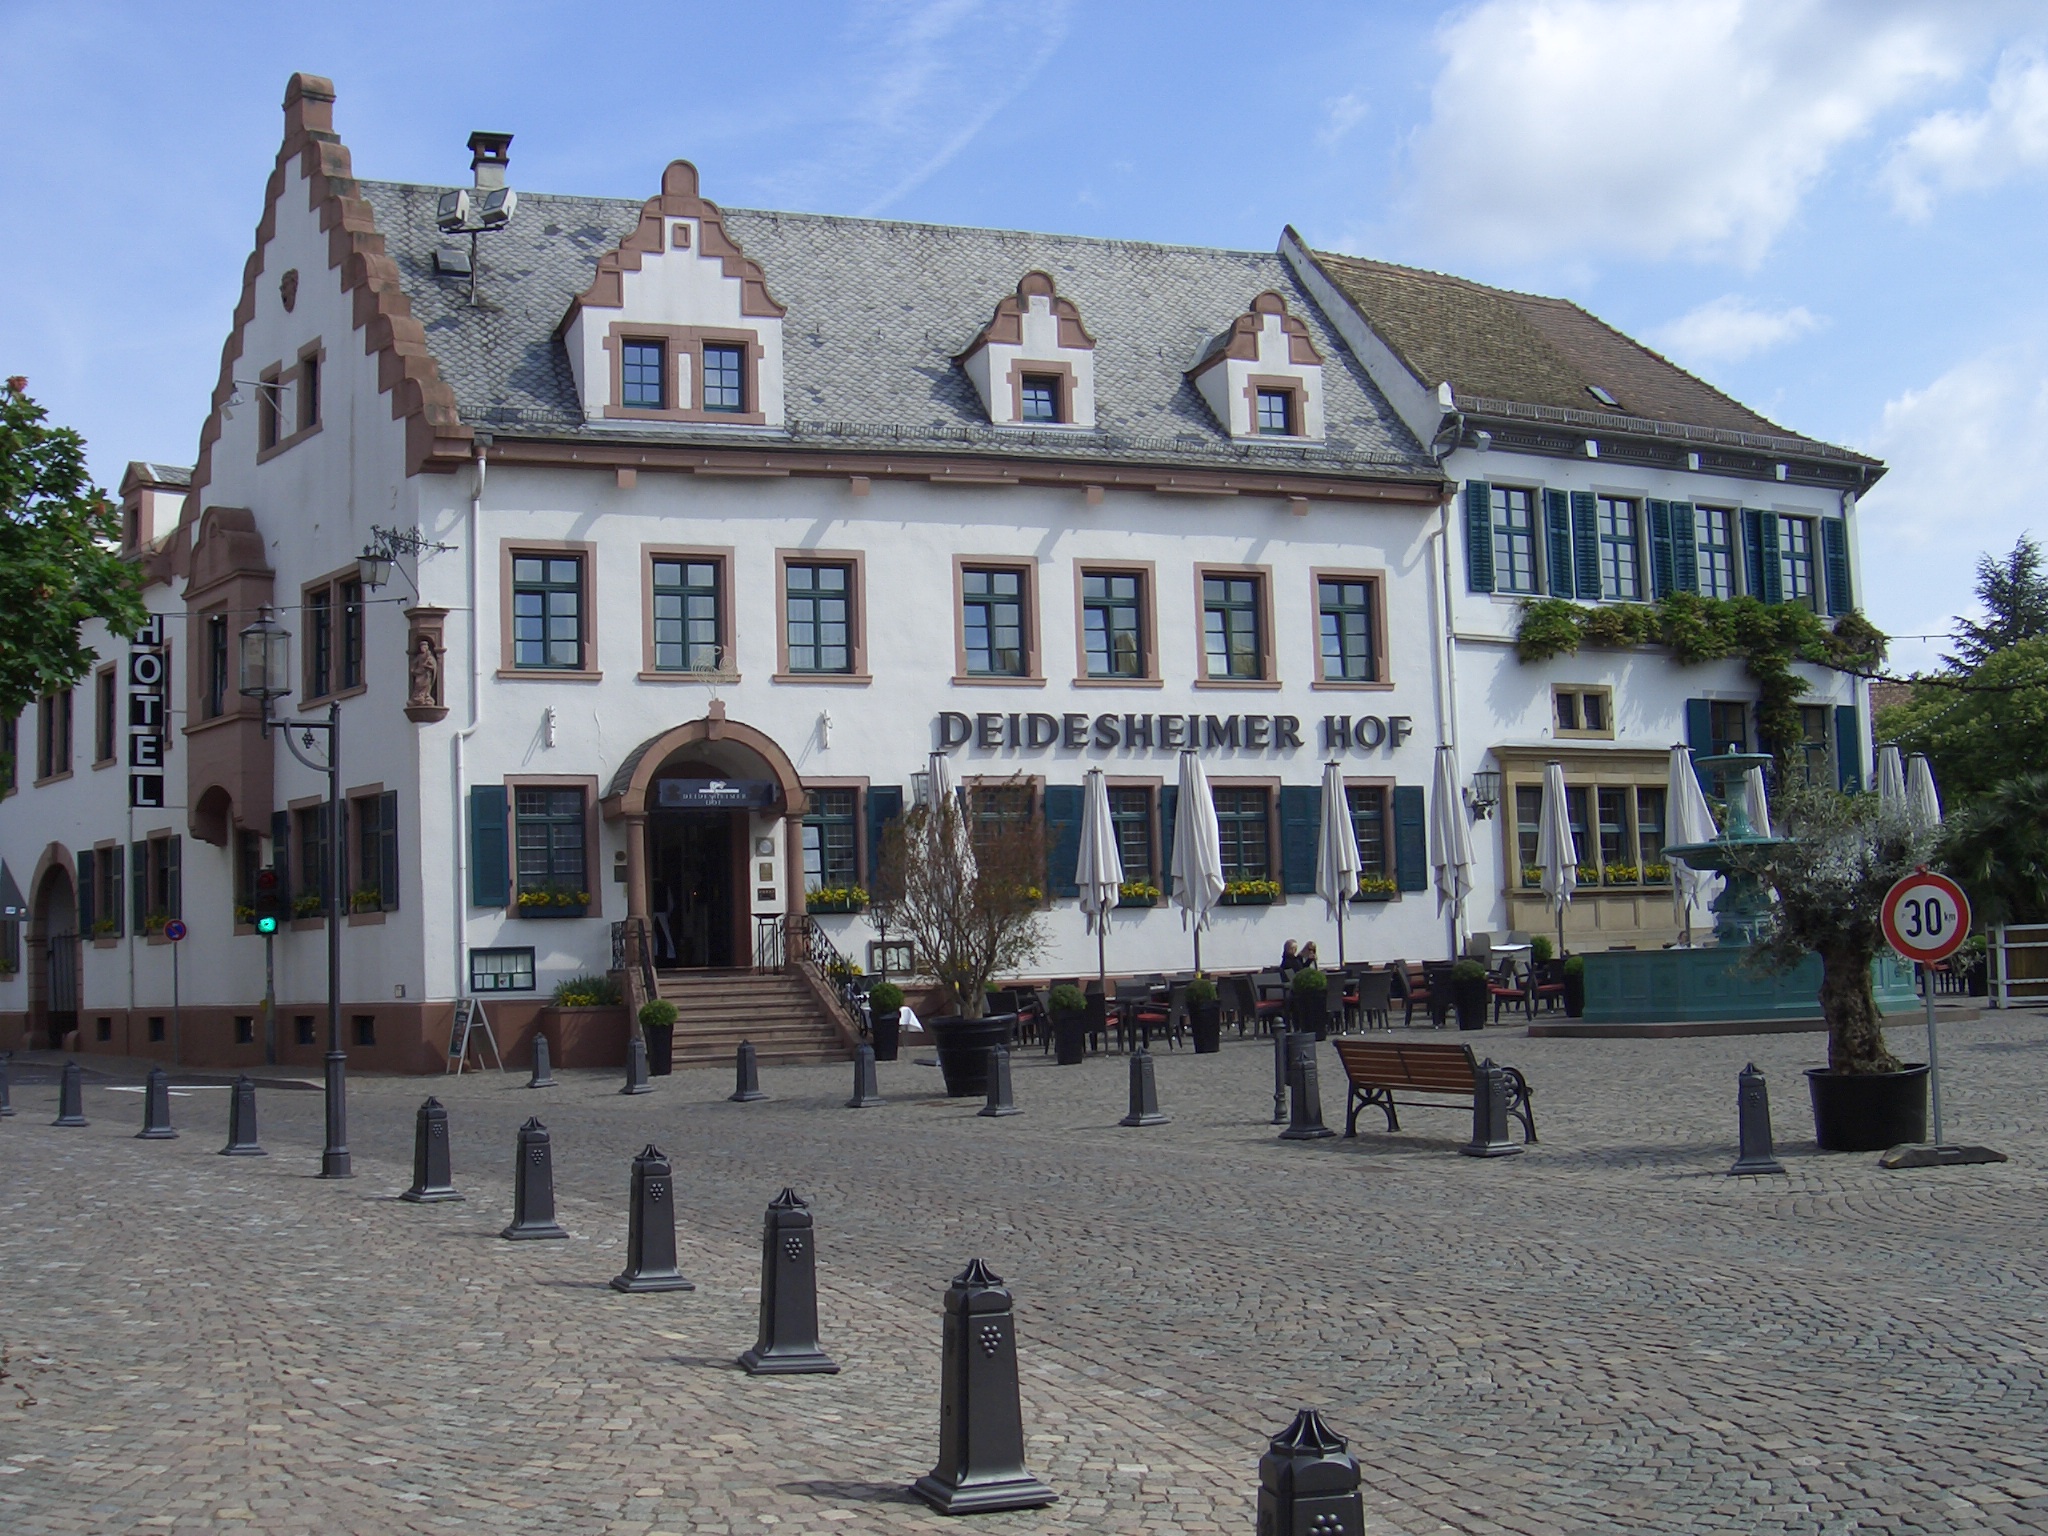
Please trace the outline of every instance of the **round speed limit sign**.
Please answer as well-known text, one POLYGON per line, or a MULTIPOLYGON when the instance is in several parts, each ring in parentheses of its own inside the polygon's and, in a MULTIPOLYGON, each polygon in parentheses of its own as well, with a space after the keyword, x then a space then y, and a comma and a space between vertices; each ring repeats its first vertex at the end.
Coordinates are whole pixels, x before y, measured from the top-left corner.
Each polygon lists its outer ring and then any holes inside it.
POLYGON ((1949 878, 1923 868, 1895 883, 1885 896, 1881 910, 1881 924, 1885 939, 1904 959, 1925 963, 1941 961, 1958 950, 1968 936, 1971 921, 1970 908, 1963 890, 1949 878))

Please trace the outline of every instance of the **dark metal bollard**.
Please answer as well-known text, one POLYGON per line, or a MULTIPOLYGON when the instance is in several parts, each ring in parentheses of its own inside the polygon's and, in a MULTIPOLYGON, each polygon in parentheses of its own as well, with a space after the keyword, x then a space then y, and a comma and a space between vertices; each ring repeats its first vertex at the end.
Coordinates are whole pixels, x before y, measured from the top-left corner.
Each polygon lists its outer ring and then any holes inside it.
POLYGON ((1475 1071, 1474 1115, 1472 1141, 1458 1149, 1461 1155, 1488 1158, 1519 1155, 1524 1148, 1509 1141, 1506 1084, 1505 1075, 1489 1057, 1475 1071))
POLYGON ((1302 1409, 1288 1429, 1273 1437, 1259 1463, 1260 1487, 1257 1506, 1257 1536, 1361 1536, 1365 1529, 1358 1461, 1348 1453, 1346 1440, 1332 1432, 1314 1409, 1302 1409))
POLYGON ((530 1117, 518 1131, 515 1159, 515 1197, 513 1222, 499 1234, 506 1240, 566 1239, 569 1234, 556 1222, 550 1134, 538 1119, 530 1117))
POLYGON ((872 1046, 864 1042, 856 1047, 854 1058, 854 1081, 853 1094, 846 1104, 848 1108, 878 1107, 885 1103, 879 1092, 875 1056, 872 1046))
POLYGON ((0 1053, 0 1118, 12 1117, 15 1113, 11 1103, 11 1092, 10 1073, 12 1052, 0 1053))
POLYGON ((953 1280, 946 1294, 942 1353, 941 1442, 938 1464, 910 1489, 943 1515, 1034 1508, 1051 1503, 1059 1496, 1029 1472, 1025 1464, 1012 1294, 977 1257, 953 1280))
POLYGON ((398 1198, 415 1203, 460 1201, 465 1198, 452 1186, 447 1110, 431 1095, 417 1111, 414 1164, 414 1183, 398 1198))
POLYGON ((728 1098, 728 1102, 751 1102, 764 1100, 769 1096, 759 1087, 757 1051, 752 1042, 742 1040, 736 1051, 736 1089, 728 1098))
POLYGON ((178 1134, 170 1122, 168 1077, 161 1065, 153 1065, 146 1077, 144 1096, 145 1113, 143 1127, 135 1139, 175 1139, 178 1134))
POLYGON ((653 1091, 649 1080, 648 1061, 644 1040, 636 1036, 630 1039, 626 1064, 626 1080, 620 1091, 621 1095, 632 1095, 647 1094, 653 1091))
POLYGON ((254 1083, 245 1075, 239 1075, 231 1088, 229 1140, 219 1155, 234 1156, 267 1156, 258 1141, 258 1127, 254 1083))
POLYGON ((1129 1111, 1119 1124, 1128 1127, 1141 1127, 1168 1123, 1168 1118, 1159 1111, 1153 1061, 1148 1052, 1141 1048, 1131 1056, 1129 1063, 1129 1111))
POLYGON ((806 1204, 787 1187, 767 1207, 764 1220, 759 1327, 756 1344, 738 1357, 738 1363, 751 1374, 836 1374, 841 1368, 823 1352, 818 1343, 817 1300, 813 1217, 806 1204))
POLYGON ((671 1168, 663 1154, 650 1143, 633 1161, 630 1185, 628 1249, 626 1268, 609 1282, 613 1289, 628 1293, 695 1290, 694 1284, 681 1275, 676 1265, 676 1237, 671 1168))
POLYGON ((1014 1101, 1010 1052, 1006 1046, 996 1045, 990 1049, 987 1104, 978 1113, 979 1117, 1003 1117, 1022 1113, 1014 1101))
POLYGON ((1289 1063, 1290 1119, 1287 1128, 1280 1133, 1280 1139, 1305 1140, 1328 1138, 1336 1134, 1323 1123, 1316 1050, 1317 1042, 1313 1033, 1304 1031, 1288 1034, 1289 1063))
POLYGON ((60 1080, 60 1101, 58 1118, 52 1123, 56 1126, 83 1127, 89 1123, 82 1114, 82 1071, 76 1062, 67 1060, 63 1067, 60 1080))
POLYGON ((1286 1122, 1289 1082, 1290 1034, 1276 1026, 1273 1032, 1274 1072, 1272 1124, 1281 1124, 1286 1122))
POLYGON ((532 1069, 530 1079, 526 1087, 530 1089, 548 1088, 559 1085, 552 1074, 549 1046, 545 1036, 537 1032, 534 1039, 532 1069))
POLYGON ((1786 1170, 1775 1157, 1766 1078, 1752 1061, 1738 1076, 1739 1157, 1730 1170, 1731 1175, 1785 1174, 1786 1170))

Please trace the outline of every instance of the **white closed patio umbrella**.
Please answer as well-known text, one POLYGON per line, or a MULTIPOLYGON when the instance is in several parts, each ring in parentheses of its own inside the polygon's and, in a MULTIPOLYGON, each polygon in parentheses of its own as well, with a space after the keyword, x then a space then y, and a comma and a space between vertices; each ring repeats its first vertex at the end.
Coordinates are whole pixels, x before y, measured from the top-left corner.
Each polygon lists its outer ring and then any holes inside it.
POLYGON ((1357 892, 1362 863, 1339 763, 1332 761, 1325 765, 1322 780, 1315 891, 1325 900, 1327 912, 1337 923, 1339 969, 1346 963, 1344 918, 1351 898, 1357 892))
POLYGON ((1540 887, 1556 919, 1559 958, 1564 956, 1564 910, 1572 901, 1577 885, 1578 853, 1569 818, 1562 764, 1553 760, 1546 765, 1539 811, 1537 862, 1541 872, 1540 887))
POLYGON ((1761 766, 1752 766, 1745 774, 1742 787, 1745 811, 1751 826, 1758 836, 1770 836, 1771 826, 1765 781, 1761 766))
POLYGON ((1195 970, 1201 971, 1200 936, 1221 896, 1225 885, 1221 864, 1220 831, 1209 784, 1197 756, 1185 749, 1180 754, 1175 834, 1170 867, 1175 885, 1169 901, 1182 910, 1184 931, 1193 926, 1195 970))
POLYGON ((1079 902, 1090 930, 1098 938, 1098 981, 1106 987, 1106 934, 1110 921, 1109 914, 1119 900, 1123 871, 1107 795, 1105 773, 1099 768, 1092 768, 1086 775, 1076 874, 1079 902))
POLYGON ((1904 813, 1907 808, 1906 800, 1907 790, 1904 768, 1900 751, 1895 743, 1887 743, 1879 748, 1877 757, 1876 789, 1883 806, 1904 813))
MULTIPOLYGON (((1672 746, 1666 787, 1670 822, 1667 832, 1667 848, 1712 842, 1719 833, 1693 763, 1691 750, 1682 744, 1672 746)), ((1686 942, 1690 946, 1694 904, 1710 902, 1724 882, 1716 871, 1694 868, 1679 858, 1671 858, 1674 905, 1684 929, 1686 942)))
POLYGON ((1447 914, 1450 959, 1455 962, 1459 953, 1458 935, 1464 898, 1470 893, 1473 857, 1469 829, 1463 806, 1461 772, 1454 746, 1443 744, 1436 751, 1429 813, 1429 841, 1439 914, 1447 914))
POLYGON ((928 771, 931 809, 936 814, 951 815, 957 853, 965 880, 972 881, 977 873, 971 832, 967 824, 965 809, 958 794, 948 760, 943 753, 933 752, 928 755, 928 771))
POLYGON ((1908 761, 1906 776, 1905 809, 1916 830, 1931 831, 1942 824, 1942 810, 1928 758, 1923 753, 1913 753, 1908 761))

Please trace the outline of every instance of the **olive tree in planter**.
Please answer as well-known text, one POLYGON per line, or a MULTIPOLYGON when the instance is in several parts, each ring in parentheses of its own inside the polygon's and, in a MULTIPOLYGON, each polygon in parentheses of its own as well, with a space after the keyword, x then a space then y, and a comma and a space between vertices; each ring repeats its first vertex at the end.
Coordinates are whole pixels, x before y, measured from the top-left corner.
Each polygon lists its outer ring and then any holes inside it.
POLYGON ((1031 786, 1019 777, 1002 786, 979 788, 994 814, 976 818, 972 827, 955 797, 915 808, 890 824, 884 835, 877 895, 890 912, 891 926, 912 944, 915 970, 936 980, 947 1015, 929 1021, 950 1095, 965 1096, 986 1093, 987 1049, 1007 1040, 1013 1017, 985 1019, 987 986, 999 976, 1016 972, 1041 954, 1045 943, 1042 909, 1046 867, 1043 825, 1031 786))
POLYGON ((1780 795, 1776 809, 1783 818, 1785 840, 1743 853, 1742 864, 1776 891, 1775 926, 1752 951, 1755 962, 1782 974, 1817 954, 1820 962, 1819 1008, 1828 1028, 1828 1066, 1808 1071, 1822 1150, 1874 1150, 1925 1137, 1926 1067, 1903 1065, 1887 1046, 1872 984, 1872 966, 1885 942, 1880 927, 1881 900, 1895 882, 1929 860, 1936 840, 1872 794, 1847 795, 1827 788, 1793 787, 1780 795))

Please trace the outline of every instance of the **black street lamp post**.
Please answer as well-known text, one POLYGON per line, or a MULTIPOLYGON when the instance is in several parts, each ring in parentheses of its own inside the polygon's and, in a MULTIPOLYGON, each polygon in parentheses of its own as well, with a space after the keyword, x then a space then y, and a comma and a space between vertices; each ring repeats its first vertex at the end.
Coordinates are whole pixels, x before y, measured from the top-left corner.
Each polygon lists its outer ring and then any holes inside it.
POLYGON ((271 716, 272 701, 290 694, 289 633, 279 624, 267 603, 254 623, 240 632, 240 693, 260 701, 262 734, 267 738, 273 725, 279 729, 291 754, 302 764, 325 775, 327 782, 325 883, 327 887, 327 1051, 325 1059, 325 1136, 320 1177, 333 1179, 352 1178, 352 1159, 347 1143, 346 1056, 340 1039, 340 931, 343 908, 340 791, 340 701, 330 701, 327 721, 276 722, 271 716), (310 748, 315 732, 325 733, 325 762, 307 755, 293 735, 299 733, 310 748))

